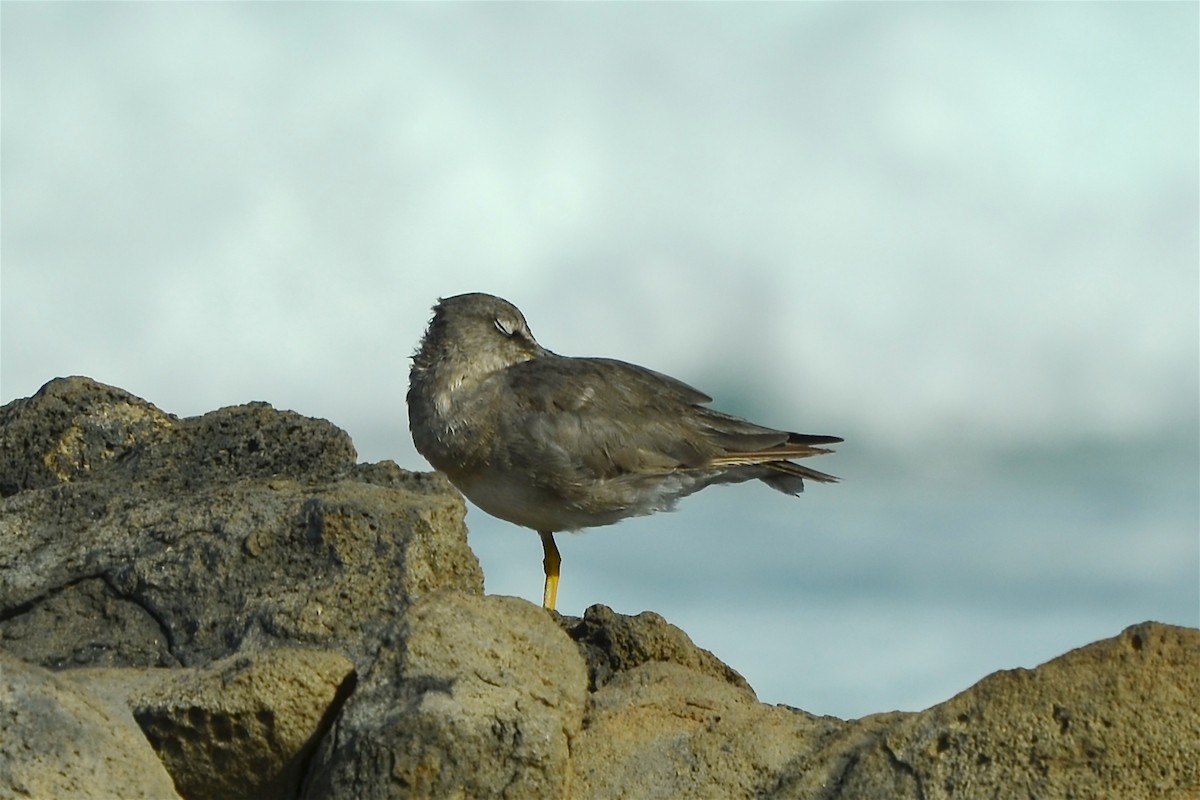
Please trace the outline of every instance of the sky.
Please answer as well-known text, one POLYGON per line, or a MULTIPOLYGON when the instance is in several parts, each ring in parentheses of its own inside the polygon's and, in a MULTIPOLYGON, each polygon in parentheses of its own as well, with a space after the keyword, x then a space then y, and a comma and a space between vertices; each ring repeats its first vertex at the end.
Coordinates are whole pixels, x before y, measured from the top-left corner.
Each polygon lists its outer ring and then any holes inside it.
MULTIPOLYGON (((564 611, 604 601, 627 613, 654 607, 787 703, 788 680, 749 668, 773 655, 761 645, 786 630, 830 642, 887 641, 911 675, 930 676, 931 625, 945 650, 979 652, 978 641, 1038 641, 1037 649, 987 654, 914 694, 900 678, 863 673, 871 693, 833 685, 816 693, 819 713, 859 713, 935 701, 968 676, 1054 654, 1138 621, 1116 611, 1080 625, 1069 613, 1044 630, 1021 628, 1020 609, 947 599, 907 621, 871 618, 871 591, 851 593, 863 617, 839 617, 836 585, 815 599, 829 614, 795 617, 787 579, 733 581, 735 595, 719 610, 671 573, 684 556, 728 564, 727 533, 688 533, 715 520, 762 529, 763 547, 776 548, 779 518, 817 531, 796 554, 797 571, 820 555, 888 581, 887 559, 915 575, 950 542, 935 536, 921 556, 892 553, 879 542, 913 542, 927 513, 941 532, 980 512, 1011 522, 1032 507, 1089 509, 1080 494, 1114 485, 1161 528, 1138 585, 1173 585, 1166 621, 1196 625, 1197 544, 1200 256, 1200 6, 1191 3, 351 4, 166 4, 0 3, 0 403, 31 395, 51 377, 79 373, 126 389, 181 417, 256 399, 332 421, 352 434, 361 459, 427 469, 408 437, 404 399, 410 358, 437 297, 487 290, 519 305, 542 344, 562 354, 618 357, 674 375, 714 396, 718 407, 781 428, 845 436, 847 444, 818 467, 848 478, 793 501, 756 488, 718 489, 687 501, 680 512, 588 534, 564 547, 564 611), (643 582, 624 588, 633 552, 654 566, 643 582), (997 485, 1018 499, 998 510, 979 505, 997 485), (737 623, 743 606, 761 593, 752 626, 737 623)), ((492 591, 540 596, 537 539, 472 510, 467 518, 492 591)), ((1052 584, 1090 544, 1074 523, 1059 522, 1067 545, 1043 580, 1052 584)), ((915 596, 902 580, 879 603, 915 596)), ((1098 573, 1130 559, 1117 546, 1098 573)), ((744 557, 770 562, 771 549, 744 557)))

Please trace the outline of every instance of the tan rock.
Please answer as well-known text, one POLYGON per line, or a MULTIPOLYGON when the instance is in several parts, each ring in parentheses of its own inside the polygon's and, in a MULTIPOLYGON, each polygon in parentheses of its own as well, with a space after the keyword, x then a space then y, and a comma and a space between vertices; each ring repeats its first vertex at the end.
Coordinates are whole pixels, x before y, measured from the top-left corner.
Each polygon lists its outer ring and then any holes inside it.
POLYGON ((1200 797, 1200 631, 1154 623, 1132 626, 1118 636, 1071 651, 1038 667, 997 672, 949 700, 920 713, 899 715, 894 723, 863 737, 845 752, 842 769, 829 770, 829 753, 819 752, 800 758, 785 771, 777 797, 805 798, 917 798, 935 800, 946 798, 1083 798, 1134 800, 1157 798, 1176 800, 1200 797), (814 761, 825 768, 810 769, 814 761))
POLYGON ((713 676, 670 662, 652 661, 620 673, 591 697, 584 728, 573 750, 576 797, 589 798, 738 798, 759 796, 773 788, 779 774, 796 753, 808 750, 842 723, 756 702, 753 693, 713 676))
POLYGON ((98 799, 116 798, 162 800, 179 797, 171 779, 127 709, 51 672, 0 652, 0 797, 98 799))
POLYGON ((571 753, 582 722, 587 686, 586 669, 576 647, 543 609, 518 598, 442 592, 425 597, 408 610, 392 650, 384 652, 360 685, 319 754, 306 798, 552 798, 573 796, 569 787, 571 753))
POLYGON ((1032 670, 1019 669, 995 673, 959 695, 897 726, 880 742, 888 760, 911 772, 924 799, 1004 796, 1098 798, 1200 798, 1200 631, 1146 622, 1127 629, 1121 635, 1074 650, 1032 670))
POLYGON ((672 661, 646 660, 612 675, 608 683, 593 693, 572 760, 577 798, 802 798, 806 800, 887 800, 953 798, 1200 798, 1200 631, 1148 622, 1029 670, 998 672, 947 702, 920 713, 889 713, 851 721, 815 717, 786 707, 766 706, 707 666, 684 666, 694 661, 674 648, 672 661))
POLYGON ((128 700, 136 719, 184 796, 191 800, 282 799, 295 797, 302 779, 305 760, 330 724, 352 686, 353 664, 341 654, 314 650, 280 649, 243 656, 233 656, 199 669, 139 670, 113 670, 130 690, 128 700))

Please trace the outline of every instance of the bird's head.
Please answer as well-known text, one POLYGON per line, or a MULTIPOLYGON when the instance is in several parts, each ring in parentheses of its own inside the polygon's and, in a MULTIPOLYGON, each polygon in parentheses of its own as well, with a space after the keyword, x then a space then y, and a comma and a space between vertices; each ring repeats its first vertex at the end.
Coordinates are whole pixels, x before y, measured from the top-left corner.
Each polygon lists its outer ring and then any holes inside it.
POLYGON ((521 311, 506 300, 485 293, 469 293, 441 299, 434 307, 434 313, 414 359, 414 370, 433 370, 448 373, 455 382, 477 380, 517 363, 530 360, 547 352, 535 340, 521 311))

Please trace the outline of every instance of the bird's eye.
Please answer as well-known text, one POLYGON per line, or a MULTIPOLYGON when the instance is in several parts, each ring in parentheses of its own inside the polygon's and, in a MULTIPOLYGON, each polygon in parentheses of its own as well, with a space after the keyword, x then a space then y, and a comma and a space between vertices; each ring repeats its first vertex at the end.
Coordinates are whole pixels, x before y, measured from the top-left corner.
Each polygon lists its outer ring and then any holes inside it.
POLYGON ((511 320, 503 319, 498 317, 494 319, 494 324, 497 330, 508 337, 513 337, 516 333, 516 326, 511 320))

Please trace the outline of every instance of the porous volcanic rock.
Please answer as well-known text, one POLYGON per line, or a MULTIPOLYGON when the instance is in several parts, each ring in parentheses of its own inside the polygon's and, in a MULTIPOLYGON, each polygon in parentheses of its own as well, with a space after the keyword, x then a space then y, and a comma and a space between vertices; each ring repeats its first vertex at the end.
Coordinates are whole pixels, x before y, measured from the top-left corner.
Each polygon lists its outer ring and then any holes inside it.
POLYGON ((667 662, 650 661, 618 674, 590 696, 584 727, 573 752, 578 796, 592 799, 627 797, 801 798, 805 800, 945 800, 965 798, 1193 798, 1200 795, 1200 630, 1143 622, 1115 637, 1074 650, 1035 668, 999 671, 947 701, 922 712, 893 712, 847 721, 756 703, 750 693, 717 678, 667 662))
POLYGON ((1117 636, 1069 652, 1035 668, 996 672, 953 698, 900 722, 870 745, 842 777, 844 798, 888 782, 904 789, 893 796, 937 800, 966 797, 1171 798, 1200 797, 1200 631, 1154 623, 1131 626, 1117 636))
POLYGON ((231 656, 199 669, 155 670, 127 700, 135 717, 186 798, 259 800, 295 797, 307 766, 306 760, 353 688, 354 669, 346 657, 326 651, 285 648, 246 655, 231 656))
POLYGON ((82 800, 110 800, 114 798, 169 800, 180 798, 169 775, 134 720, 128 708, 113 703, 41 667, 27 663, 0 651, 0 798, 78 798, 82 800))
POLYGON ((83 378, 53 380, 34 396, 0 408, 0 486, 11 494, 0 501, 0 648, 28 661, 52 667, 198 665, 239 652, 293 646, 337 649, 361 664, 371 659, 382 635, 409 602, 423 594, 447 588, 482 594, 482 571, 466 543, 462 498, 439 476, 406 472, 390 462, 357 466, 350 437, 330 423, 258 404, 221 409, 196 418, 178 419, 121 390, 83 378))
POLYGON ((571 798, 572 743, 580 732, 587 693, 587 672, 578 650, 546 611, 521 599, 498 596, 476 597, 457 592, 444 592, 423 598, 408 610, 393 647, 385 650, 347 704, 316 760, 306 798, 365 800, 376 798, 571 798))
POLYGON ((659 614, 647 611, 634 616, 622 615, 603 605, 594 605, 586 610, 582 618, 562 616, 559 623, 578 644, 588 664, 589 688, 593 691, 603 687, 618 674, 649 662, 672 662, 696 672, 709 675, 753 694, 753 690, 741 675, 710 652, 696 646, 684 631, 669 623, 659 614))
POLYGON ((482 572, 467 544, 462 499, 441 476, 407 472, 390 462, 358 465, 350 437, 330 423, 254 403, 181 420, 120 389, 72 377, 0 408, 0 798, 14 797, 359 798, 797 798, 805 800, 1200 797, 1200 631, 1147 622, 1033 668, 998 672, 928 711, 885 713, 848 721, 760 703, 742 677, 654 612, 629 617, 595 605, 580 619, 559 617, 521 599, 482 595, 482 572))

